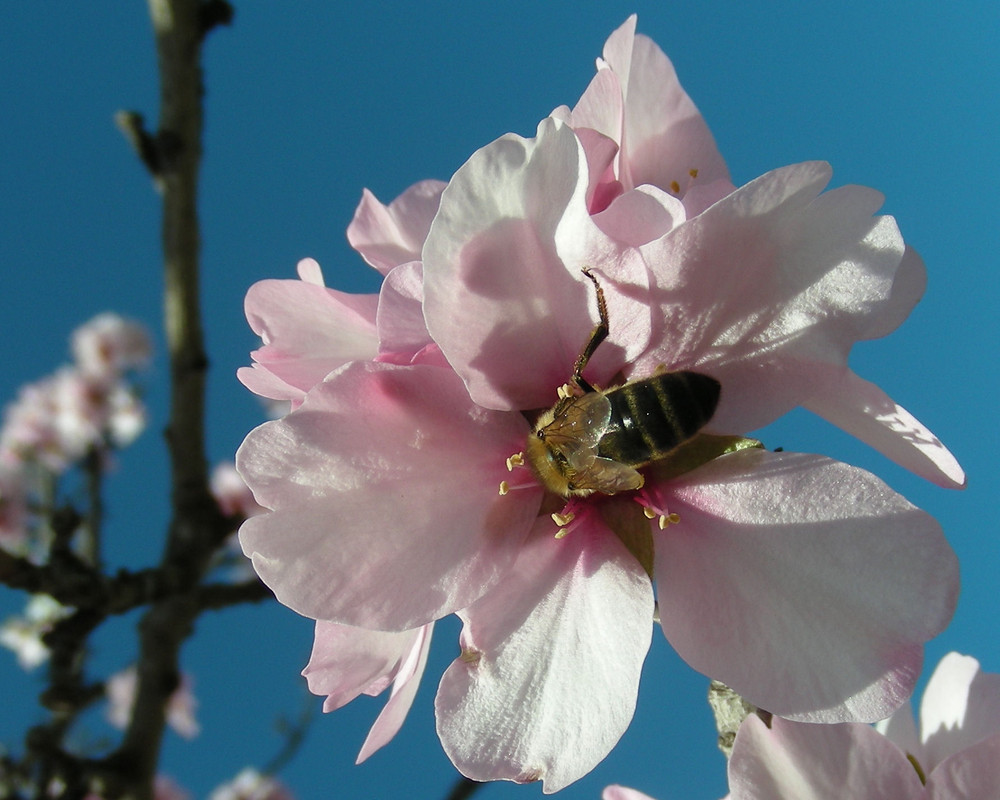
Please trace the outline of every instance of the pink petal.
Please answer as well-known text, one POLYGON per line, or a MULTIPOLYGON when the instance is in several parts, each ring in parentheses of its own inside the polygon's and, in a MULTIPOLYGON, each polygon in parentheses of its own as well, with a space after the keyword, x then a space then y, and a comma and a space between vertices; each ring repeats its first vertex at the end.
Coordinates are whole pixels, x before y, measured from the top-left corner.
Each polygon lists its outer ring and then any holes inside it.
POLYGON ((412 262, 395 267, 386 277, 380 292, 377 320, 380 360, 390 360, 394 363, 405 363, 417 352, 432 343, 424 321, 422 306, 422 291, 423 274, 421 262, 412 262))
POLYGON ((869 726, 857 724, 822 725, 791 722, 775 717, 769 730, 757 716, 750 716, 742 724, 737 735, 729 768, 731 800, 920 800, 922 787, 916 772, 900 750, 869 726))
POLYGON ((308 663, 302 672, 312 693, 327 696, 323 706, 325 712, 336 710, 363 693, 378 694, 392 682, 403 660, 420 639, 423 628, 398 632, 372 631, 325 621, 316 621, 313 649, 308 663))
POLYGON ((393 682, 393 688, 389 699, 373 725, 355 762, 360 764, 394 737, 403 724, 414 699, 425 668, 431 640, 432 625, 427 625, 419 629, 417 638, 402 664, 393 682))
POLYGON ((250 433, 237 454, 237 466, 259 503, 274 511, 254 517, 240 529, 240 540, 259 574, 282 603, 304 615, 372 629, 403 630, 414 628, 473 603, 509 569, 538 511, 542 491, 531 487, 502 498, 498 493, 500 481, 509 477, 504 459, 521 448, 528 429, 521 415, 492 412, 471 404, 462 382, 450 370, 428 366, 403 367, 357 362, 338 371, 308 394, 303 405, 282 419, 262 425, 250 433))
MULTIPOLYGON (((604 60, 618 77, 624 93, 624 116, 622 133, 596 128, 622 144, 620 176, 626 189, 647 183, 667 190, 675 180, 684 190, 692 183, 691 170, 697 170, 698 184, 728 177, 728 171, 703 118, 680 84, 673 65, 660 48, 647 36, 634 34, 636 19, 634 15, 609 37, 604 49, 604 60)), ((579 107, 581 113, 573 112, 573 126, 595 127, 601 118, 591 108, 584 114, 584 107, 579 107)), ((585 105, 594 106, 595 102, 588 98, 585 105)))
POLYGON ((475 403, 495 409, 528 409, 552 405, 555 388, 565 383, 598 318, 594 289, 580 270, 589 265, 606 277, 605 292, 613 321, 611 335, 595 356, 588 371, 592 381, 603 382, 648 344, 649 307, 614 287, 613 283, 640 283, 645 290, 645 266, 607 238, 590 219, 586 206, 587 168, 582 149, 570 128, 544 119, 534 140, 508 135, 475 153, 450 181, 424 249, 424 311, 428 329, 450 363, 463 378, 475 403))
POLYGON ((923 259, 907 244, 894 279, 889 302, 879 313, 868 318, 869 328, 865 332, 865 338, 872 339, 887 335, 898 328, 907 317, 925 293, 927 279, 926 270, 923 259))
POLYGON ((946 758, 985 739, 1000 735, 1000 674, 982 672, 978 660, 952 652, 942 659, 927 684, 920 707, 921 730, 923 743, 922 762, 926 770, 930 771, 946 758))
POLYGON ((966 481, 965 474, 955 458, 939 439, 910 414, 886 395, 877 386, 862 379, 847 368, 838 380, 827 385, 824 390, 806 401, 802 405, 847 432, 870 445, 901 466, 941 486, 948 488, 963 488, 966 481))
POLYGON ((945 760, 929 775, 926 790, 926 800, 983 800, 1000 796, 1000 735, 992 737, 945 760))
POLYGON ((883 200, 877 192, 852 185, 821 194, 831 175, 826 163, 806 163, 775 170, 737 190, 641 250, 655 278, 652 303, 659 306, 663 328, 652 332, 656 347, 636 363, 636 374, 648 374, 661 363, 671 368, 696 368, 718 379, 724 387, 712 428, 722 431, 747 431, 757 429, 820 391, 843 369, 851 345, 871 332, 870 318, 893 306, 893 282, 905 248, 892 218, 871 216, 883 200))
POLYGON ((587 195, 587 206, 593 214, 607 207, 615 197, 621 194, 622 187, 616 176, 613 163, 618 152, 617 143, 596 131, 584 128, 574 130, 586 155, 589 177, 587 195))
POLYGON ((422 247, 437 209, 441 194, 446 184, 435 180, 425 180, 410 187, 387 206, 379 202, 366 188, 347 232, 348 241, 370 264, 386 276, 395 266, 420 259, 422 247))
POLYGON ((606 210, 593 216, 593 220, 605 233, 619 241, 634 246, 640 246, 659 238, 684 221, 685 213, 683 204, 672 196, 652 186, 645 185, 617 197, 606 210))
POLYGON ((877 730, 895 744, 903 752, 911 754, 923 763, 923 751, 913 712, 911 701, 907 699, 889 718, 879 721, 875 726, 877 730))
MULTIPOLYGON (((622 130, 624 118, 624 102, 622 77, 604 61, 598 61, 598 70, 573 109, 568 113, 564 114, 565 120, 579 132, 590 130, 600 134, 604 138, 615 143, 618 150, 622 139, 622 130)), ((618 30, 624 29, 631 21, 634 34, 634 16, 618 30)), ((618 166, 616 157, 615 164, 617 174, 618 166)), ((625 46, 630 46, 630 40, 625 46)))
POLYGON ((343 293, 306 280, 264 280, 253 285, 248 291, 245 302, 246 315, 251 327, 263 340, 263 346, 252 353, 256 370, 241 370, 239 376, 251 390, 271 399, 301 400, 302 395, 335 369, 350 361, 372 359, 377 352, 375 321, 378 296, 343 293))
POLYGON ((617 538, 603 527, 576 526, 565 539, 553 539, 551 521, 543 517, 509 575, 477 603, 459 614, 465 622, 461 640, 463 655, 452 664, 442 678, 436 703, 439 736, 451 760, 462 773, 475 780, 543 781, 545 793, 556 792, 589 772, 612 748, 631 721, 636 701, 640 671, 650 641, 653 601, 649 578, 617 538))
MULTIPOLYGON (((680 515, 680 524, 669 526, 656 540, 655 567, 662 625, 668 639, 682 657, 696 669, 725 683, 756 705, 788 718, 819 722, 873 721, 888 717, 910 694, 921 669, 923 643, 941 631, 953 615, 959 586, 957 562, 936 521, 867 472, 819 456, 746 450, 719 458, 662 488, 661 507, 680 515)), ((658 488, 646 485, 652 497, 658 488)))

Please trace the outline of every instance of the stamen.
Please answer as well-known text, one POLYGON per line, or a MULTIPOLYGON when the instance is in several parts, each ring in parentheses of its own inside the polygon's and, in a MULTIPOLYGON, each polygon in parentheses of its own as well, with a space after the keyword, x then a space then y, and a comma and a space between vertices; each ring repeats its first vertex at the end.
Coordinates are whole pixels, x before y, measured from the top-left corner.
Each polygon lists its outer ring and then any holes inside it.
POLYGON ((514 467, 519 467, 525 464, 523 452, 519 452, 512 455, 506 459, 506 464, 508 471, 513 471, 514 467))
POLYGON ((539 484, 532 471, 526 468, 526 462, 523 452, 517 452, 508 457, 505 462, 508 472, 513 473, 510 480, 501 480, 499 487, 499 495, 504 496, 513 490, 528 488, 539 488, 539 484), (515 468, 525 468, 520 470, 515 472, 515 468))
POLYGON ((557 526, 564 528, 569 525, 576 516, 573 512, 566 513, 568 514, 556 513, 551 514, 551 517, 557 526))
POLYGON ((482 657, 482 651, 474 649, 469 649, 461 651, 459 658, 462 662, 473 666, 477 665, 480 661, 482 657))
MULTIPOLYGON (((689 179, 685 188, 684 192, 690 190, 700 171, 696 168, 689 169, 687 174, 689 179)), ((672 180, 669 185, 670 190, 676 195, 681 194, 681 185, 677 180, 672 180)))
POLYGON ((571 498, 566 502, 561 511, 550 515, 553 521, 558 527, 554 538, 561 539, 568 535, 577 524, 584 518, 578 513, 586 510, 587 506, 576 498, 571 498))
POLYGON ((673 513, 659 507, 657 502, 652 499, 644 490, 640 489, 633 496, 634 501, 639 503, 643 510, 644 516, 650 520, 657 519, 659 529, 662 530, 671 525, 675 525, 679 523, 681 519, 677 513, 673 513))
POLYGON ((669 514, 660 516, 658 522, 659 528, 662 530, 672 524, 677 525, 680 521, 680 516, 674 512, 669 514))

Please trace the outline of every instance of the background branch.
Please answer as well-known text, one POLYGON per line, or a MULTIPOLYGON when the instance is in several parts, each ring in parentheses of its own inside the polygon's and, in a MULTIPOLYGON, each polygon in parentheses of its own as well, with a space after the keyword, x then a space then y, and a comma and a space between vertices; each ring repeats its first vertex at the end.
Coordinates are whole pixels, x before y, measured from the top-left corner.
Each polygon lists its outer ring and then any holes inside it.
POLYGON ((202 0, 148 0, 156 40, 161 88, 159 130, 156 136, 158 179, 163 198, 162 243, 164 257, 165 329, 170 361, 170 417, 165 433, 170 453, 172 513, 162 567, 177 577, 179 591, 153 604, 139 624, 140 646, 137 691, 132 716, 120 749, 105 761, 121 781, 112 793, 150 800, 163 731, 165 702, 180 683, 179 651, 202 607, 193 591, 207 568, 223 518, 208 488, 207 462, 204 450, 204 394, 207 360, 204 349, 200 305, 199 256, 200 239, 197 200, 202 131, 202 96, 201 47, 207 28, 202 0))

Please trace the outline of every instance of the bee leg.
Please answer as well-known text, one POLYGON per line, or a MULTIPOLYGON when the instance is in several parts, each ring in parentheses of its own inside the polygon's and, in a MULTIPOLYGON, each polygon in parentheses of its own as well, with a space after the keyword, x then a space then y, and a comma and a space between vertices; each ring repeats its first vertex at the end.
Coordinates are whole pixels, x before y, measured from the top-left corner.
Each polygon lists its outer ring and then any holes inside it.
POLYGON ((593 331, 587 344, 575 363, 573 377, 575 382, 586 392, 594 392, 594 388, 582 377, 582 372, 599 345, 605 340, 609 332, 608 314, 603 291, 597 279, 588 267, 584 267, 582 272, 595 286, 600 321, 593 331))

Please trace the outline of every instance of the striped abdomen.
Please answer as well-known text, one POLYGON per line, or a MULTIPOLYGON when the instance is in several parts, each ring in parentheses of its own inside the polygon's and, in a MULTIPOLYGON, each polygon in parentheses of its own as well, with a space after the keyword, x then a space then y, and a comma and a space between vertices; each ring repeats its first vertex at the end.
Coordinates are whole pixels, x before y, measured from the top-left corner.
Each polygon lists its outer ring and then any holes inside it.
POLYGON ((678 445, 695 435, 712 418, 719 400, 720 383, 711 377, 690 371, 664 373, 607 391, 605 395, 611 404, 611 417, 607 428, 598 445, 598 455, 636 468, 661 458, 678 445))

